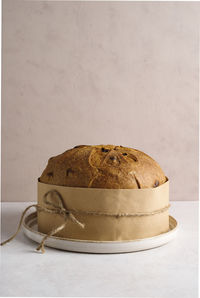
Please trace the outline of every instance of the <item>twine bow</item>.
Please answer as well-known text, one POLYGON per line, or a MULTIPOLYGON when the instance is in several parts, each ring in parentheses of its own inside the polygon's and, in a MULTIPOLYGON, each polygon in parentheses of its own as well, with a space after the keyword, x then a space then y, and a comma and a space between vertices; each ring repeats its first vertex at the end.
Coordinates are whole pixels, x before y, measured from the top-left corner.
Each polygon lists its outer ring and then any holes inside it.
POLYGON ((37 251, 41 250, 42 253, 46 252, 45 251, 44 246, 45 240, 49 237, 54 235, 65 228, 67 221, 68 218, 76 224, 82 228, 86 226, 78 220, 72 213, 72 212, 67 209, 64 205, 63 199, 61 194, 56 190, 51 190, 47 192, 46 192, 43 198, 44 203, 50 207, 50 208, 42 206, 38 204, 34 204, 27 207, 23 212, 21 216, 19 224, 17 230, 10 238, 0 244, 2 246, 14 239, 20 231, 23 221, 25 215, 30 208, 35 207, 37 211, 42 211, 53 214, 60 214, 64 219, 64 223, 57 227, 53 229, 47 234, 44 236, 40 244, 37 248, 37 251), (56 197, 57 199, 57 204, 53 201, 56 197), (51 196, 51 200, 49 200, 49 195, 51 196))

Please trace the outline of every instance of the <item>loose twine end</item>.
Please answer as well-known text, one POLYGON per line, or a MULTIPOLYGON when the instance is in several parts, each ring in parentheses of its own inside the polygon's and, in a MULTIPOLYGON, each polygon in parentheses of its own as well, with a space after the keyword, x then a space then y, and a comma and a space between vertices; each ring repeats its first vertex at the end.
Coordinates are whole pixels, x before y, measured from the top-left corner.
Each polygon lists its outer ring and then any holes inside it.
POLYGON ((69 216, 72 221, 78 225, 83 229, 85 228, 85 224, 80 222, 81 221, 78 221, 76 217, 71 213, 69 213, 69 216))
POLYGON ((42 253, 45 253, 44 244, 45 243, 41 243, 36 249, 38 251, 40 251, 40 249, 42 253))
POLYGON ((47 195, 51 192, 47 192, 44 196, 44 202, 54 208, 52 209, 41 206, 38 204, 31 205, 26 208, 23 212, 21 216, 19 224, 16 232, 8 239, 0 243, 1 247, 2 246, 14 239, 16 237, 20 230, 23 222, 24 217, 26 213, 31 207, 35 207, 37 211, 42 211, 53 214, 59 214, 63 216, 64 216, 64 223, 59 226, 58 227, 51 230, 42 240, 40 244, 36 249, 38 251, 42 251, 40 252, 45 253, 44 245, 45 241, 49 236, 53 236, 54 235, 60 231, 66 226, 68 217, 76 224, 80 227, 83 228, 85 227, 85 224, 80 222, 70 211, 65 208, 61 194, 56 191, 57 190, 52 190, 51 193, 56 193, 58 196, 59 200, 59 204, 60 205, 56 206, 51 202, 47 201, 47 195))
POLYGON ((14 239, 16 237, 20 230, 23 222, 24 217, 26 213, 31 207, 36 207, 36 209, 38 205, 36 204, 32 205, 31 205, 26 208, 23 212, 21 216, 20 221, 18 225, 17 231, 9 238, 6 240, 0 243, 1 247, 2 246, 14 239))

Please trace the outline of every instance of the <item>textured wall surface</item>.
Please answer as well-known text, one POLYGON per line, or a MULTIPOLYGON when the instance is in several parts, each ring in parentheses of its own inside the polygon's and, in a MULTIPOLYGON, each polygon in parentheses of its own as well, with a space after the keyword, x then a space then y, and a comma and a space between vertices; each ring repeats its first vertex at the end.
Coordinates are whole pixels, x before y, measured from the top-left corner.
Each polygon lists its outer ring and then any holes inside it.
POLYGON ((59 154, 71 147, 80 144, 115 144, 133 147, 143 151, 152 156, 161 166, 170 180, 170 200, 197 200, 198 194, 198 30, 200 15, 200 4, 196 2, 73 2, 3 0, 3 79, 2 102, 2 201, 36 201, 37 180, 46 164, 49 157, 59 154))

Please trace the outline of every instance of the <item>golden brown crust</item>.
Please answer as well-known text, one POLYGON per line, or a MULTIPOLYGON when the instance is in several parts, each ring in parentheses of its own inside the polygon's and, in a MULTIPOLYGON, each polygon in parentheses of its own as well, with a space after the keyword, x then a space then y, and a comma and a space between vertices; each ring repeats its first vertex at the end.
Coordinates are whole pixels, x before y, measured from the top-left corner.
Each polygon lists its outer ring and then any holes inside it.
POLYGON ((150 188, 159 186, 166 181, 165 175, 156 161, 155 161, 149 156, 138 150, 122 146, 106 145, 96 145, 92 146, 88 145, 79 145, 72 148, 57 156, 50 158, 46 167, 39 179, 41 182, 49 184, 76 187, 106 188, 111 189, 121 189, 150 188))

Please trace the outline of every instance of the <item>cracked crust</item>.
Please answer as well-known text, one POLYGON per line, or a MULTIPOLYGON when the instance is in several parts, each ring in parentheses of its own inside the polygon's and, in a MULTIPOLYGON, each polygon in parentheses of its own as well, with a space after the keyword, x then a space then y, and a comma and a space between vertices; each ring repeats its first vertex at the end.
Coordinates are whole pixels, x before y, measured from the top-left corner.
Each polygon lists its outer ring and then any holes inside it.
POLYGON ((79 145, 72 148, 59 155, 50 158, 46 167, 39 179, 40 182, 56 185, 76 187, 106 188, 111 189, 124 189, 147 188, 157 187, 167 181, 164 173, 157 162, 152 159, 151 157, 138 150, 122 146, 106 145, 96 145, 92 146, 88 145, 79 145))

